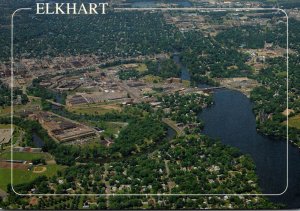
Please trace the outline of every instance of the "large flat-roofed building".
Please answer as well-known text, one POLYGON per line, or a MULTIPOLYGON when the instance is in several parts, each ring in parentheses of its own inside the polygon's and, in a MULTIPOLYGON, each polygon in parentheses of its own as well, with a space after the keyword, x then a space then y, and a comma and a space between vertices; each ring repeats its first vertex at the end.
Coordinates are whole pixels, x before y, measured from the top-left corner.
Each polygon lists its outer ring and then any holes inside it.
POLYGON ((36 115, 38 120, 42 126, 42 127, 46 129, 49 135, 58 141, 61 142, 75 141, 86 138, 95 136, 97 132, 93 129, 89 127, 73 121, 57 115, 49 112, 40 112, 36 115))
POLYGON ((73 106, 82 104, 95 103, 109 102, 122 101, 128 98, 127 92, 125 91, 120 91, 108 90, 103 91, 105 92, 101 92, 85 93, 78 93, 72 96, 67 99, 67 105, 69 106, 73 106))
POLYGON ((57 139, 62 142, 74 141, 80 139, 82 139, 90 137, 95 136, 95 131, 86 127, 84 128, 80 128, 65 130, 58 130, 52 131, 52 132, 57 139))

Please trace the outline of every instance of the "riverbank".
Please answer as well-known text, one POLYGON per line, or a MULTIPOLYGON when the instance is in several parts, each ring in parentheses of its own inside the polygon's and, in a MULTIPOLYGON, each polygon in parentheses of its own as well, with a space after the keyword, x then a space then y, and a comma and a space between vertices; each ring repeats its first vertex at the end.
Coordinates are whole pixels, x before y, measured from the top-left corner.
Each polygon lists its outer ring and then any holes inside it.
POLYGON ((258 86, 259 86, 259 84, 256 80, 250 79, 247 77, 236 77, 232 78, 219 78, 215 79, 220 85, 226 87, 226 88, 242 92, 244 94, 249 98, 250 98, 250 94, 253 89, 258 86))
POLYGON ((203 133, 211 137, 219 139, 223 144, 236 147, 244 154, 249 154, 254 160, 256 167, 256 173, 259 178, 259 184, 264 194, 274 194, 284 192, 288 181, 290 185, 284 195, 268 197, 271 201, 285 204, 289 208, 298 208, 300 205, 300 192, 298 187, 300 187, 300 165, 299 167, 300 159, 299 150, 294 147, 288 147, 287 153, 287 145, 284 140, 280 141, 259 134, 256 129, 256 122, 255 117, 252 111, 252 103, 245 95, 240 92, 227 89, 214 92, 214 105, 204 110, 199 116, 204 121, 205 125, 203 133), (289 164, 287 168, 287 155, 289 158, 289 164), (287 180, 287 171, 289 171, 289 177, 287 180))

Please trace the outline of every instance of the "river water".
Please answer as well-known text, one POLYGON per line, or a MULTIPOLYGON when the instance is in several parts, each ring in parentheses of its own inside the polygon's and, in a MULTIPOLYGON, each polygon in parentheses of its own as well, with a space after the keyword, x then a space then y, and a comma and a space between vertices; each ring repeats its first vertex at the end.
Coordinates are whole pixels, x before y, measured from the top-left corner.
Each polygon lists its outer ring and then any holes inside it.
POLYGON ((34 133, 32 136, 33 144, 34 142, 35 147, 42 148, 45 144, 43 140, 36 134, 34 133))
MULTIPOLYGON (((300 150, 288 144, 288 149, 288 172, 289 174, 287 178, 287 147, 286 140, 277 140, 258 134, 256 127, 255 115, 252 111, 253 106, 250 100, 242 93, 234 90, 223 89, 214 92, 214 105, 204 110, 199 116, 203 120, 205 125, 203 133, 213 138, 219 139, 224 144, 238 148, 242 153, 250 155, 254 161, 256 166, 256 170, 259 180, 259 185, 263 193, 268 194, 275 194, 282 193, 286 187, 288 177, 288 190, 280 196, 269 196, 269 199, 274 202, 285 204, 287 208, 300 208, 300 150)), ((179 61, 176 54, 173 58, 175 62, 181 66, 183 79, 189 79, 187 70, 179 61)))
MULTIPOLYGON (((250 155, 256 164, 256 172, 259 178, 259 184, 263 193, 271 194, 274 193, 280 193, 285 190, 287 178, 286 171, 286 160, 287 146, 285 140, 277 140, 258 134, 256 130, 256 124, 255 117, 252 111, 252 104, 248 98, 238 91, 228 90, 225 89, 215 92, 214 97, 215 104, 211 107, 206 109, 200 114, 200 118, 204 121, 205 125, 203 133, 211 137, 220 139, 221 142, 227 145, 237 147, 242 153, 250 155)), ((271 196, 269 197, 271 201, 285 204, 289 208, 300 208, 300 151, 295 147, 288 145, 289 164, 288 167, 289 172, 288 181, 289 185, 287 191, 281 196, 271 196)))

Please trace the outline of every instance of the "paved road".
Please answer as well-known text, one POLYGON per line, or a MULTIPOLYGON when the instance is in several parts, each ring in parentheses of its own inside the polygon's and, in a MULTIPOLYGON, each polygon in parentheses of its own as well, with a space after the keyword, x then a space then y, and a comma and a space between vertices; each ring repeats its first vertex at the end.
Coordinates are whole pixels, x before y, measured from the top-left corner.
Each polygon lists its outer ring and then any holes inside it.
POLYGON ((184 135, 184 131, 177 126, 176 123, 169 119, 165 118, 163 118, 162 121, 170 127, 175 130, 178 136, 182 135, 183 133, 184 135))

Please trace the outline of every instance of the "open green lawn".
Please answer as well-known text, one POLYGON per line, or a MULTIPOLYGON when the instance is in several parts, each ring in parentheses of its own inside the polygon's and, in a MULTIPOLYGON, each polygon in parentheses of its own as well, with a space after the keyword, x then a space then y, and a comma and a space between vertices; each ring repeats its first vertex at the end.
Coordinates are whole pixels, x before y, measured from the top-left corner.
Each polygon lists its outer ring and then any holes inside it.
MULTIPOLYGON (((30 96, 29 98, 30 100, 31 101, 24 105, 14 105, 13 108, 14 113, 17 113, 24 110, 29 109, 35 108, 37 106, 41 104, 41 102, 40 98, 36 97, 34 97, 30 96)), ((0 116, 10 116, 11 112, 11 106, 8 106, 4 107, 0 107, 0 116)))
MULTIPOLYGON (((44 153, 38 153, 22 152, 13 152, 13 159, 16 160, 23 160, 30 161, 34 159, 38 159, 43 158, 47 160, 48 159, 50 159, 50 156, 48 154, 44 153)), ((6 152, 5 152, 1 154, 0 153, 0 158, 5 159, 11 159, 11 155, 10 151, 6 152)))
POLYGON ((100 115, 113 111, 121 111, 121 106, 116 104, 89 104, 91 105, 86 105, 76 106, 68 108, 68 109, 70 112, 74 112, 78 114, 95 114, 100 115))
POLYGON ((10 129, 11 127, 11 125, 9 124, 0 124, 0 129, 10 129))
MULTIPOLYGON (((31 171, 18 169, 14 169, 13 172, 13 184, 20 184, 26 182, 32 181, 33 180, 39 176, 45 175, 49 177, 54 176, 58 170, 62 170, 66 167, 54 164, 52 165, 46 165, 47 169, 45 172, 41 173, 33 173, 31 169, 31 171)), ((0 188, 5 191, 7 190, 7 185, 11 183, 11 169, 9 168, 0 168, 0 188)))
POLYGON ((138 67, 136 68, 135 69, 140 72, 142 73, 146 71, 148 69, 146 65, 147 64, 138 64, 138 67))
POLYGON ((300 129, 300 114, 297 115, 289 118, 289 126, 292 127, 299 129, 300 129))
POLYGON ((159 82, 163 81, 162 80, 162 78, 158 76, 151 75, 147 75, 142 78, 145 82, 149 83, 153 83, 154 81, 159 82))
POLYGON ((123 127, 127 126, 127 123, 125 122, 126 123, 122 122, 105 122, 106 128, 106 132, 111 134, 115 134, 119 132, 123 127))

